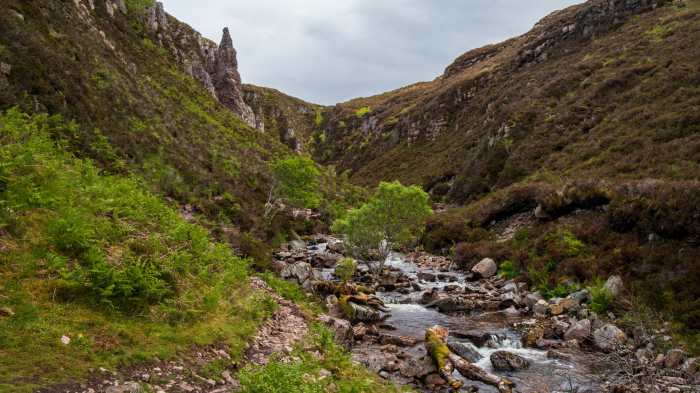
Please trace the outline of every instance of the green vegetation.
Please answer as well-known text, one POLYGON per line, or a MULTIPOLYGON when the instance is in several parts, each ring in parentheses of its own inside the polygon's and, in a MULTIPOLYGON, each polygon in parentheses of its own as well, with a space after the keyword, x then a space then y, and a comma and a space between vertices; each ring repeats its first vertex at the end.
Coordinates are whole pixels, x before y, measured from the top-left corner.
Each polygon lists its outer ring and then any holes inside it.
POLYGON ((283 279, 270 272, 260 273, 260 276, 278 295, 299 305, 306 311, 312 314, 323 311, 317 299, 309 295, 297 284, 283 279))
POLYGON ((498 275, 505 279, 512 279, 516 278, 520 276, 520 272, 512 261, 508 260, 502 263, 499 267, 498 275))
POLYGON ((72 123, 65 123, 57 116, 28 116, 13 108, 0 117, 0 245, 0 306, 12 311, 12 315, 0 317, 0 390, 13 386, 14 391, 29 391, 38 386, 83 377, 88 369, 100 366, 111 368, 156 357, 169 357, 196 344, 226 343, 235 357, 241 356, 247 336, 254 332, 259 322, 274 310, 275 304, 265 296, 254 293, 247 286, 247 262, 235 256, 227 245, 213 242, 204 228, 183 221, 179 214, 147 191, 138 179, 116 176, 105 176, 89 161, 75 158, 61 148, 65 142, 55 142, 51 135, 70 134, 78 127, 72 123), (71 338, 70 345, 60 344, 63 334, 71 338))
POLYGON ((358 255, 367 256, 374 252, 378 254, 380 270, 388 253, 393 249, 407 246, 415 242, 420 236, 424 230, 427 217, 432 213, 429 202, 429 196, 420 187, 414 186, 406 187, 397 182, 381 182, 374 195, 364 204, 358 208, 350 210, 346 216, 335 221, 332 226, 333 232, 345 234, 348 242, 358 255))
POLYGON ((155 0, 125 0, 126 5, 129 12, 142 13, 147 9, 155 5, 155 0))
POLYGON ((346 283, 351 280, 355 273, 357 269, 357 264, 354 259, 345 257, 337 265, 334 272, 335 276, 339 278, 342 283, 346 283))
POLYGON ((608 289, 604 287, 605 281, 599 278, 597 278, 593 281, 592 285, 587 288, 589 292, 591 297, 590 302, 590 306, 591 310, 598 313, 602 313, 608 310, 612 303, 614 299, 613 295, 608 289))
POLYGON ((355 111, 355 115, 357 118, 361 118, 365 116, 371 112, 371 108, 368 106, 364 106, 359 108, 355 111))
POLYGON ((316 165, 311 159, 304 157, 295 155, 277 161, 272 164, 272 170, 274 179, 270 190, 266 208, 265 215, 269 217, 274 215, 279 208, 279 204, 282 203, 295 207, 302 208, 316 208, 320 206, 321 200, 321 195, 318 190, 319 186, 319 178, 321 174, 316 165))
POLYGON ((242 393, 321 393, 332 391, 343 393, 397 393, 401 391, 385 382, 365 369, 353 363, 347 351, 334 342, 333 333, 325 327, 318 325, 314 325, 311 330, 311 334, 306 342, 297 347, 292 356, 298 359, 289 363, 283 363, 279 359, 272 361, 263 367, 247 367, 237 375, 242 385, 242 393), (317 351, 321 353, 320 359, 313 354, 317 351))

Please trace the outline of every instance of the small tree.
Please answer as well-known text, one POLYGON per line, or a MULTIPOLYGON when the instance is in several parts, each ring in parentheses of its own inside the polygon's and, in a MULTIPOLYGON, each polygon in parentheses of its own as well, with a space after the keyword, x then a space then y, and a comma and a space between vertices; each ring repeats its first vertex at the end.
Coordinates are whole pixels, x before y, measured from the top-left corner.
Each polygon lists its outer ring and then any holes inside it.
POLYGON ((427 218, 432 212, 430 207, 428 194, 417 186, 406 187, 397 181, 392 183, 382 182, 373 196, 364 204, 360 207, 349 211, 345 217, 335 221, 332 226, 333 232, 345 234, 348 243, 358 256, 368 257, 373 252, 379 256, 379 272, 383 270, 385 260, 392 249, 407 246, 413 243, 423 232, 427 218))
POLYGON ((319 179, 320 173, 313 161, 305 157, 295 155, 275 161, 271 166, 273 177, 264 213, 266 218, 271 219, 279 210, 280 204, 286 204, 294 207, 303 208, 316 208, 320 205, 321 199, 321 195, 319 191, 319 179))

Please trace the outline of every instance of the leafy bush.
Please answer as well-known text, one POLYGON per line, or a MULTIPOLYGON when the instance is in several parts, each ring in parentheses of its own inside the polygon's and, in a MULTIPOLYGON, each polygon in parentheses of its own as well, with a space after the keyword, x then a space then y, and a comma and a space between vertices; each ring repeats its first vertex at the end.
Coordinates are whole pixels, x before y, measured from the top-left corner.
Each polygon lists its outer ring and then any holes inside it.
POLYGON ((354 259, 350 258, 343 258, 337 265, 334 272, 335 276, 337 277, 344 283, 348 282, 354 275, 357 269, 357 265, 354 259))
POLYGON ((591 286, 588 287, 588 292, 589 290, 591 299, 590 301, 590 306, 591 310, 598 313, 602 313, 608 310, 614 299, 613 295, 608 289, 604 287, 605 283, 602 279, 598 278, 599 279, 594 280, 591 286))
POLYGON ((345 217, 335 221, 332 226, 333 232, 345 234, 349 245, 360 255, 366 256, 373 252, 379 253, 380 269, 386 257, 393 248, 406 246, 417 240, 424 229, 427 217, 432 213, 429 202, 429 196, 418 186, 405 187, 398 182, 381 182, 373 197, 360 207, 349 211, 345 217))
POLYGON ((355 112, 355 114, 357 118, 361 118, 371 112, 371 108, 368 106, 362 106, 364 107, 358 108, 355 112))
POLYGON ((216 298, 225 294, 231 283, 244 281, 248 264, 231 253, 229 246, 212 243, 205 229, 181 220, 177 212, 149 193, 137 179, 101 175, 91 162, 74 158, 57 147, 49 135, 51 128, 75 126, 64 124, 59 117, 36 116, 32 118, 12 109, 0 118, 0 176, 3 186, 0 192, 0 222, 4 222, 10 232, 21 237, 34 248, 30 252, 37 258, 64 262, 53 264, 53 272, 62 278, 56 283, 57 293, 67 299, 81 300, 130 312, 139 312, 155 305, 188 311, 187 317, 201 315, 216 298))
POLYGON ((499 276, 506 279, 512 279, 516 278, 520 276, 520 272, 512 261, 508 260, 502 263, 499 268, 499 276))

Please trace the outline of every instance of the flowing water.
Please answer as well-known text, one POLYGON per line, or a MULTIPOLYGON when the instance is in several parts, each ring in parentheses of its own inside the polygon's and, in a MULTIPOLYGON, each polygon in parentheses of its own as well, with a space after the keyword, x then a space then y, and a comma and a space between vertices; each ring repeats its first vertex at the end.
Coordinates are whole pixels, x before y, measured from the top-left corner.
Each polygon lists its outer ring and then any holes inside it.
MULTIPOLYGON (((408 276, 412 283, 420 283, 420 290, 414 290, 410 293, 382 292, 376 294, 387 304, 390 314, 384 323, 384 332, 388 334, 412 337, 422 340, 426 329, 435 325, 440 325, 449 329, 451 333, 468 332, 487 333, 492 338, 482 347, 476 347, 465 339, 451 338, 468 344, 483 357, 475 364, 494 374, 507 377, 516 383, 516 389, 520 392, 592 392, 599 391, 599 382, 590 368, 590 358, 581 352, 573 352, 569 360, 549 359, 546 351, 522 347, 519 333, 513 327, 514 323, 528 319, 519 315, 500 312, 473 313, 468 315, 454 314, 444 314, 433 308, 427 308, 420 304, 421 294, 434 288, 441 289, 447 285, 465 286, 464 275, 458 272, 440 272, 427 268, 421 268, 410 262, 402 254, 392 254, 386 261, 387 266, 408 276), (489 357, 494 351, 503 350, 522 356, 530 361, 530 367, 524 370, 508 373, 493 370, 489 357), (437 274, 439 278, 436 282, 423 282, 418 277, 419 273, 437 274)), ((480 392, 497 392, 496 388, 474 381, 465 380, 465 386, 477 386, 480 392)), ((425 353, 421 343, 405 351, 414 354, 425 353)), ((377 344, 373 347, 362 347, 363 351, 381 351, 381 345, 377 344)))

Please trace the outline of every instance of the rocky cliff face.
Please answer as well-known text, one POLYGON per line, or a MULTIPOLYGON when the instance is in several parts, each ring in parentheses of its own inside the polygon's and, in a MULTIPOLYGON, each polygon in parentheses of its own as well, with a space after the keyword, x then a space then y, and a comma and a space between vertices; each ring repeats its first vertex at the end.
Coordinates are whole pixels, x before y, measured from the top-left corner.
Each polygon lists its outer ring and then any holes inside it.
MULTIPOLYGON (((221 41, 219 45, 203 37, 189 26, 179 21, 166 13, 161 2, 157 2, 149 8, 144 16, 147 20, 147 25, 152 34, 156 35, 159 45, 169 50, 187 73, 196 79, 220 102, 239 116, 249 125, 259 129, 263 128, 262 122, 256 120, 256 116, 244 100, 241 79, 238 69, 237 53, 234 47, 228 28, 224 28, 221 41)), ((121 10, 123 7, 115 7, 121 10)))

